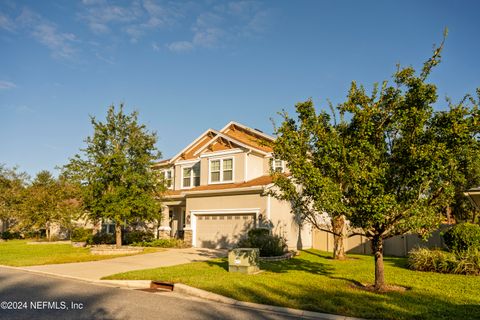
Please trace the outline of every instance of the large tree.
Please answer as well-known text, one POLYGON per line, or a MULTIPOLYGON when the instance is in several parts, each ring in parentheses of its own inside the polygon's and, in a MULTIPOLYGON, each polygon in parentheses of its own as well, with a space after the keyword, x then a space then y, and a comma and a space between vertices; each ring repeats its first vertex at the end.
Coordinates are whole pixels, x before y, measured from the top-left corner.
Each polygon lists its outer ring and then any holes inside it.
POLYGON ((350 219, 354 226, 361 227, 367 237, 371 240, 375 261, 375 290, 385 290, 385 283, 383 259, 383 244, 385 239, 410 232, 416 232, 426 235, 437 227, 441 219, 441 211, 452 199, 454 192, 454 182, 449 177, 450 164, 454 161, 455 151, 446 143, 437 137, 433 105, 437 100, 437 90, 435 85, 426 82, 432 68, 439 63, 443 43, 435 49, 433 56, 425 63, 421 72, 417 75, 413 67, 401 68, 394 74, 394 85, 390 85, 385 81, 380 88, 375 84, 372 94, 368 95, 363 87, 352 83, 347 100, 340 108, 341 112, 349 113, 351 120, 346 133, 349 138, 348 159, 351 175, 351 186, 348 193, 348 202, 352 209, 350 219))
POLYGON ((274 150, 274 155, 286 160, 291 176, 277 174, 276 183, 285 199, 299 199, 306 216, 315 216, 315 211, 329 213, 333 218, 346 215, 353 227, 361 228, 366 237, 370 239, 375 259, 375 290, 385 290, 383 258, 383 243, 385 239, 410 232, 417 232, 426 236, 437 227, 442 218, 442 212, 452 201, 459 178, 452 172, 466 162, 461 159, 471 157, 474 164, 478 159, 478 147, 457 147, 457 143, 467 142, 475 146, 478 141, 478 109, 451 109, 447 115, 435 114, 433 106, 437 100, 436 86, 426 82, 431 70, 439 63, 443 46, 443 41, 417 75, 413 67, 399 68, 394 75, 394 85, 384 81, 381 86, 375 84, 370 95, 353 81, 345 103, 339 105, 332 114, 339 113, 341 119, 348 119, 335 124, 325 112, 316 113, 310 100, 297 105, 298 121, 285 115, 282 125, 276 131, 278 137, 274 150), (439 128, 452 123, 454 128, 442 132, 439 128))
POLYGON ((346 128, 346 123, 342 120, 338 123, 324 110, 317 115, 312 100, 296 104, 297 119, 292 118, 285 112, 281 114, 283 118, 281 125, 275 128, 276 139, 273 145, 273 158, 285 160, 290 174, 286 175, 273 171, 274 186, 269 193, 277 198, 291 203, 292 211, 295 217, 302 217, 316 228, 334 234, 334 243, 333 258, 338 259, 345 259, 344 241, 346 236, 346 221, 349 211, 345 196, 349 186, 346 153, 345 137, 342 133, 346 128), (324 219, 327 214, 329 219, 324 219))
POLYGON ((122 227, 133 221, 141 220, 152 220, 158 217, 161 203, 157 200, 164 188, 156 172, 151 169, 152 162, 160 157, 160 152, 154 147, 157 140, 156 133, 149 132, 144 125, 138 122, 138 113, 125 114, 122 106, 117 111, 113 105, 108 110, 105 122, 98 121, 92 116, 91 121, 94 131, 93 135, 85 140, 87 146, 69 162, 64 168, 65 175, 82 184, 83 194, 83 205, 90 213, 92 218, 109 220, 115 222, 116 244, 119 248, 122 243, 122 227))

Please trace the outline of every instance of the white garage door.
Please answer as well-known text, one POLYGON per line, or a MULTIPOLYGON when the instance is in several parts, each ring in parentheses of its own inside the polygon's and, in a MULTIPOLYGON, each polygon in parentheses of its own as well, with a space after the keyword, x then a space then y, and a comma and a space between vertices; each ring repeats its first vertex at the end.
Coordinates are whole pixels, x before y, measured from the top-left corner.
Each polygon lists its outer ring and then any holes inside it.
POLYGON ((255 216, 252 214, 229 214, 201 215, 197 215, 196 220, 196 246, 206 248, 230 248, 234 246, 242 235, 255 226, 255 216))

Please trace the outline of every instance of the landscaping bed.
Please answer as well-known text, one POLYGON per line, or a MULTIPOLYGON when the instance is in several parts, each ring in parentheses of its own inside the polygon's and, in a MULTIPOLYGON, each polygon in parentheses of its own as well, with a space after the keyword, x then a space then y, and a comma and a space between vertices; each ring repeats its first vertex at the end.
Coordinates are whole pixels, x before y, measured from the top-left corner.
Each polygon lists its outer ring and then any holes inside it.
POLYGON ((119 248, 118 248, 114 245, 99 245, 97 246, 92 246, 90 249, 91 254, 96 255, 115 255, 136 254, 141 253, 145 250, 144 249, 143 247, 137 247, 123 246, 119 248))
POLYGON ((177 283, 182 283, 239 300, 356 317, 380 319, 480 319, 480 282, 477 276, 442 274, 409 270, 405 258, 385 258, 385 271, 387 284, 407 289, 403 291, 396 291, 380 294, 359 288, 374 282, 374 265, 372 256, 360 255, 352 255, 355 259, 341 261, 331 260, 331 254, 313 250, 308 250, 289 260, 270 262, 261 262, 262 273, 255 275, 247 275, 228 272, 228 263, 226 259, 217 259, 204 262, 197 262, 177 266, 136 271, 105 277, 110 279, 160 280, 177 283))

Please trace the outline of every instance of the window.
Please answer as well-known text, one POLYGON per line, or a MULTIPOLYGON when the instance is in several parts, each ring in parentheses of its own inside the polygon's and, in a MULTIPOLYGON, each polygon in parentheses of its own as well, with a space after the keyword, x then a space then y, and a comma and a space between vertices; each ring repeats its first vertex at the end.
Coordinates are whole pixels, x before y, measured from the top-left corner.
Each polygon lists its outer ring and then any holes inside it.
POLYGON ((278 172, 284 172, 284 162, 283 160, 273 159, 271 162, 271 167, 273 171, 278 172))
POLYGON ((173 170, 171 169, 166 169, 168 170, 164 170, 162 173, 165 184, 167 188, 171 189, 173 185, 173 170))
POLYGON ((192 168, 191 167, 189 168, 183 168, 183 187, 190 187, 191 185, 192 168))
POLYGON ((101 233, 114 234, 115 234, 115 223, 109 220, 106 220, 102 221, 101 229, 101 233))
POLYGON ((210 160, 210 183, 229 182, 233 181, 233 158, 228 158, 224 159, 210 160))
POLYGON ((225 159, 223 162, 223 181, 231 181, 233 177, 233 159, 225 159))
POLYGON ((186 167, 182 168, 182 188, 188 188, 198 186, 200 185, 200 164, 199 162, 194 165, 190 167, 186 167))
POLYGON ((210 168, 211 182, 220 182, 220 160, 215 160, 210 162, 210 168))

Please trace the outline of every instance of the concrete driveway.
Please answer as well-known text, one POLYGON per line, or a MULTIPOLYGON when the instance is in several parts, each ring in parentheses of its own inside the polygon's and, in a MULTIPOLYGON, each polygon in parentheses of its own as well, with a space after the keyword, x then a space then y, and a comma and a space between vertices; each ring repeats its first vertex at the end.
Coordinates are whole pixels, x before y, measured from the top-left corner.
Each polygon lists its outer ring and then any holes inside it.
POLYGON ((39 272, 66 277, 85 280, 98 280, 103 277, 113 274, 135 270, 162 267, 177 265, 198 261, 203 261, 215 258, 227 256, 227 251, 223 250, 191 248, 185 249, 168 249, 164 251, 154 253, 137 255, 97 261, 47 265, 25 267, 17 268, 19 269, 39 272))

